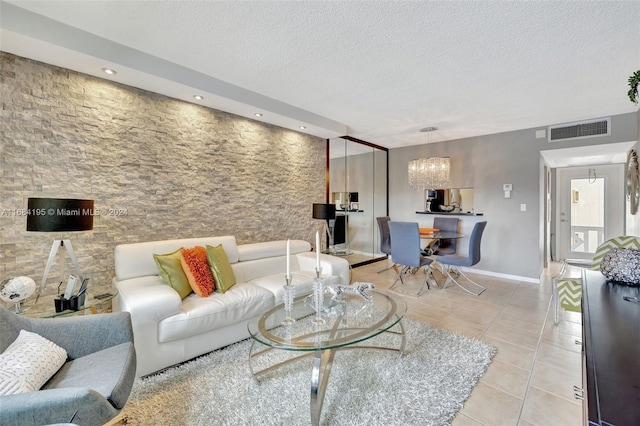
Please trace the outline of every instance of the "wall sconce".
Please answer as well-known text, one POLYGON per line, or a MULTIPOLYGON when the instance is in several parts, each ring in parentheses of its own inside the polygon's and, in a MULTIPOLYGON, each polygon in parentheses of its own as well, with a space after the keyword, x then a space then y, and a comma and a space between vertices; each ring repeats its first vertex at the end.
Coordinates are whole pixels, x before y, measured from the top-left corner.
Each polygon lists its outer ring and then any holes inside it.
POLYGON ((571 190, 571 193, 572 203, 579 203, 580 199, 580 195, 579 191, 575 190, 571 190))

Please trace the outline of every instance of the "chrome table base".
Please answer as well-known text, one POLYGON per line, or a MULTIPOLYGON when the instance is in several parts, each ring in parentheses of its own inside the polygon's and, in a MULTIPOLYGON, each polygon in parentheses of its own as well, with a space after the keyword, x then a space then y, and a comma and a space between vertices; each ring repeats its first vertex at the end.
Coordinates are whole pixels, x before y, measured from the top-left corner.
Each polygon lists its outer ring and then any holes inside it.
MULTIPOLYGON (((396 325, 383 333, 393 334, 400 337, 400 343, 399 347, 395 348, 383 346, 364 345, 351 345, 321 350, 306 352, 258 371, 255 371, 252 363, 254 359, 275 349, 276 348, 268 347, 255 352, 257 340, 253 340, 249 353, 249 364, 250 370, 254 378, 259 382, 259 377, 278 368, 290 363, 309 356, 314 356, 311 376, 310 397, 310 408, 311 424, 315 426, 319 425, 326 390, 328 383, 335 354, 339 350, 368 349, 384 350, 398 352, 401 357, 404 352, 406 343, 406 336, 404 328, 400 320, 396 325), (396 326, 399 327, 399 331, 392 331, 396 326)), ((343 331, 335 328, 331 332, 333 337, 343 331)), ((309 335, 301 336, 298 340, 307 339, 309 335)), ((336 325, 341 320, 337 319, 336 325)))

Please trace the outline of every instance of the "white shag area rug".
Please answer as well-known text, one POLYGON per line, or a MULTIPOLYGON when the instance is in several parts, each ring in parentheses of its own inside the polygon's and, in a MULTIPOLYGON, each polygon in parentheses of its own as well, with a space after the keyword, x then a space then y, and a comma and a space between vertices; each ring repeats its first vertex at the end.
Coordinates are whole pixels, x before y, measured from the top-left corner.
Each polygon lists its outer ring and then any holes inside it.
MULTIPOLYGON (((405 353, 401 358, 397 352, 365 349, 338 351, 333 363, 320 420, 321 425, 447 425, 451 422, 490 363, 496 349, 484 342, 448 332, 431 325, 404 319, 407 341, 405 353)), ((307 425, 311 423, 309 405, 312 356, 296 361, 262 377, 259 383, 251 376, 248 364, 250 339, 210 353, 191 361, 136 381, 128 403, 124 410, 126 425, 307 425)), ((373 339, 397 339, 386 334, 373 339)), ((274 357, 285 351, 272 351, 274 357)))

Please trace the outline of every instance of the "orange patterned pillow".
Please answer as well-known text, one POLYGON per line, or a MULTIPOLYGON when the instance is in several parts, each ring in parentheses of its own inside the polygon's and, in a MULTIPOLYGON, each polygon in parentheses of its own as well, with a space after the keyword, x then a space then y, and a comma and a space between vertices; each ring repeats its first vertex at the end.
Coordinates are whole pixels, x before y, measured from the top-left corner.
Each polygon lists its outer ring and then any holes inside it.
POLYGON ((206 297, 213 293, 215 286, 215 282, 207 261, 207 256, 206 249, 200 245, 189 249, 183 249, 181 253, 181 263, 185 274, 193 291, 198 295, 202 297, 206 297))

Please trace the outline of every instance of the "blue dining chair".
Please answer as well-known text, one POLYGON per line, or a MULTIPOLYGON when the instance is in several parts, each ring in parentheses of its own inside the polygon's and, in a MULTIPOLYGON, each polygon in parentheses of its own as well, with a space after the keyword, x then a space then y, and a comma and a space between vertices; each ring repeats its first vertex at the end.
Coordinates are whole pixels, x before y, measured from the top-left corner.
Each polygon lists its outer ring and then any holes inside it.
MULTIPOLYGON (((453 232, 458 232, 459 219, 451 217, 434 217, 433 227, 439 229, 440 231, 453 232)), ((455 254, 457 250, 457 239, 441 239, 437 248, 434 254, 441 256, 442 255, 448 255, 455 254)))
MULTIPOLYGON (((402 265, 394 282, 390 288, 391 290, 397 283, 399 279, 404 286, 403 275, 411 271, 415 268, 417 270, 432 263, 433 259, 426 257, 421 254, 419 227, 418 223, 410 222, 400 222, 390 221, 389 226, 391 241, 391 256, 394 264, 402 265)), ((416 296, 420 296, 425 286, 430 289, 429 279, 431 278, 431 271, 426 269, 425 281, 416 296)))
MULTIPOLYGON (((391 242, 389 226, 390 218, 389 216, 384 216, 382 217, 376 217, 379 229, 380 241, 380 252, 381 252, 391 257, 391 242)), ((390 269, 394 269, 397 273, 397 267, 394 263, 392 266, 386 268, 377 272, 380 273, 386 271, 390 269)))
POLYGON ((442 287, 444 289, 450 280, 457 285, 464 290, 474 295, 479 296, 486 288, 476 283, 464 274, 458 267, 470 267, 478 263, 481 259, 481 239, 487 222, 483 221, 475 224, 470 237, 469 244, 468 256, 452 255, 446 255, 438 257, 438 262, 446 267, 446 280, 442 287), (475 292, 460 283, 457 279, 461 274, 471 284, 477 287, 481 291, 475 292), (452 271, 452 267, 456 268, 455 277, 452 271))

